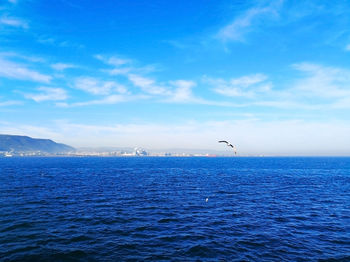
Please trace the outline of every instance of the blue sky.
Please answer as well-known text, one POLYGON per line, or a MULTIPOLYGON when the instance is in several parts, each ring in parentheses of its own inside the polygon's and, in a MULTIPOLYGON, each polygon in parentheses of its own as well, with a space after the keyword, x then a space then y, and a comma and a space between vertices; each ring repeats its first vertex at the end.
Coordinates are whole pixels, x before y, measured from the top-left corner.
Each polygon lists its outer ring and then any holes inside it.
POLYGON ((148 149, 187 148, 223 150, 217 140, 226 139, 235 144, 242 155, 350 155, 350 3, 346 1, 160 1, 84 1, 62 0, 53 1, 25 0, 0 0, 0 133, 17 134, 48 138, 75 146, 144 147, 148 149))

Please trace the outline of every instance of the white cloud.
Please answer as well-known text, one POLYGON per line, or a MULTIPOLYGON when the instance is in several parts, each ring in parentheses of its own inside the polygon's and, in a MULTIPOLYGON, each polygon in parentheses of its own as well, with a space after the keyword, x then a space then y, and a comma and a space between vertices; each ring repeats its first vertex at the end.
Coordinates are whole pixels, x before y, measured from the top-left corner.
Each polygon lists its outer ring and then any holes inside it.
POLYGON ((71 48, 80 49, 84 47, 84 45, 75 43, 70 41, 63 41, 58 38, 49 37, 45 35, 41 35, 37 37, 36 41, 42 44, 49 45, 57 46, 66 48, 71 47, 71 48))
POLYGON ((204 78, 204 81, 208 83, 213 86, 215 86, 213 90, 217 93, 225 96, 253 98, 258 94, 262 94, 267 93, 272 89, 272 83, 265 81, 269 78, 263 74, 252 74, 254 75, 249 75, 231 79, 229 80, 208 78, 204 78))
POLYGON ((170 84, 176 87, 173 91, 170 96, 170 101, 175 102, 182 102, 193 101, 195 100, 192 93, 192 88, 197 85, 196 84, 195 82, 186 80, 179 80, 175 81, 170 81, 170 84))
POLYGON ((148 98, 147 96, 139 95, 133 95, 133 96, 122 94, 124 95, 118 94, 116 95, 109 95, 104 97, 100 99, 91 100, 87 101, 71 103, 71 104, 64 102, 56 103, 57 106, 62 107, 79 107, 83 106, 100 105, 107 105, 118 104, 118 103, 134 101, 148 98))
POLYGON ((56 40, 54 38, 42 36, 37 39, 37 40, 39 43, 46 44, 55 44, 56 42, 56 40))
POLYGON ((197 84, 196 82, 188 80, 177 80, 175 81, 169 81, 170 86, 172 87, 161 100, 161 102, 170 103, 179 103, 196 104, 213 106, 226 107, 235 107, 233 108, 241 107, 246 105, 232 103, 232 102, 219 101, 209 100, 198 97, 193 94, 192 90, 197 84))
POLYGON ((266 80, 267 78, 267 76, 263 74, 255 74, 253 75, 243 76, 238 78, 232 79, 231 78, 230 84, 234 86, 238 86, 247 87, 255 84, 260 83, 266 80))
POLYGON ((139 67, 130 67, 132 66, 124 67, 114 67, 113 69, 101 70, 113 76, 119 76, 117 75, 128 77, 129 74, 138 75, 142 76, 143 75, 153 72, 157 71, 156 67, 153 65, 147 65, 149 66, 139 67))
POLYGON ((303 74, 303 76, 289 83, 284 83, 284 88, 279 87, 278 91, 272 89, 272 84, 268 79, 266 75, 260 74, 250 75, 228 80, 211 78, 207 77, 203 80, 213 86, 216 93, 226 96, 255 99, 251 102, 241 106, 251 106, 272 107, 290 109, 295 108, 307 110, 312 110, 328 108, 350 108, 350 104, 347 103, 350 101, 350 70, 339 68, 304 62, 295 64, 292 67, 303 74))
POLYGON ((95 95, 108 95, 115 92, 123 94, 127 93, 127 88, 115 82, 111 81, 101 81, 95 78, 89 77, 82 77, 77 79, 76 79, 74 87, 76 88, 95 95))
POLYGON ((37 93, 25 93, 24 95, 26 98, 34 100, 35 102, 50 101, 66 100, 68 97, 66 92, 64 89, 60 88, 41 87, 36 89, 41 92, 37 93))
POLYGON ((338 99, 346 97, 350 97, 350 70, 340 68, 332 67, 328 67, 316 64, 308 63, 299 63, 292 66, 299 71, 305 74, 306 76, 296 81, 293 87, 293 91, 303 96, 307 96, 318 97, 328 99, 338 99))
POLYGON ((126 75, 133 69, 129 68, 113 68, 115 69, 107 70, 107 72, 111 75, 126 75))
POLYGON ((277 16, 277 9, 281 3, 277 1, 277 5, 273 5, 266 7, 255 7, 248 10, 242 15, 238 17, 232 22, 221 29, 217 35, 220 40, 225 41, 244 41, 244 36, 253 26, 255 22, 264 18, 268 18, 272 16, 277 16))
MULTIPOLYGON (((209 78, 207 77, 203 80, 211 85, 216 93, 229 97, 251 99, 248 103, 243 100, 236 100, 240 103, 235 103, 224 101, 218 101, 208 100, 195 96, 192 90, 196 83, 188 80, 168 81, 163 83, 159 82, 154 78, 148 77, 137 68, 132 67, 133 60, 116 57, 108 57, 100 55, 94 57, 115 68, 104 71, 112 75, 124 76, 129 80, 134 87, 140 88, 141 93, 160 102, 167 103, 187 103, 229 107, 246 107, 250 106, 271 107, 289 109, 293 108, 314 109, 320 108, 320 104, 316 103, 311 104, 305 101, 311 91, 301 90, 301 83, 307 81, 316 82, 313 80, 302 78, 298 83, 299 87, 295 84, 290 86, 286 89, 281 87, 273 89, 274 86, 265 74, 252 74, 231 79, 209 78)), ((91 78, 83 78, 78 81, 76 87, 93 94, 106 95, 111 95, 114 82, 109 81, 104 82, 91 78)), ((314 74, 317 70, 307 63, 301 63, 293 66, 297 70, 314 74)), ((106 103, 101 99, 86 103, 101 104, 106 103)), ((122 93, 127 92, 126 88, 122 87, 117 93, 122 93)), ((247 19, 250 21, 252 14, 258 14, 259 12, 251 12, 247 19)), ((348 94, 343 90, 338 88, 339 94, 348 94)), ((336 105, 344 107, 344 103, 339 102, 336 105)), ((275 10, 271 6, 267 9, 275 10)), ((285 88, 289 84, 283 83, 285 88)))
POLYGON ((128 78, 133 84, 135 86, 140 88, 146 93, 154 95, 165 95, 169 94, 169 91, 164 87, 157 84, 153 79, 134 74, 128 74, 128 78))
POLYGON ((24 28, 22 29, 27 29, 28 27, 28 23, 25 21, 17 18, 9 17, 8 17, 5 16, 0 18, 0 24, 8 26, 17 27, 24 28))
MULTIPOLYGON (((203 104, 216 106, 235 107, 240 106, 229 102, 211 101, 194 96, 192 89, 196 84, 194 81, 184 80, 167 81, 166 83, 161 83, 154 79, 144 75, 155 70, 155 66, 151 65, 144 67, 132 67, 133 60, 129 59, 121 59, 118 57, 108 57, 100 55, 95 55, 95 58, 105 62, 106 64, 114 66, 114 68, 110 70, 102 70, 112 75, 118 75, 125 76, 130 81, 133 86, 140 88, 142 93, 149 98, 154 98, 163 103, 184 103, 203 104), (127 65, 127 68, 122 66, 127 65)), ((258 79, 246 79, 242 78, 241 85, 245 85, 249 84, 249 81, 261 81, 258 79), (245 81, 248 83, 243 83, 245 81)), ((261 77, 259 74, 255 78, 261 77)))
POLYGON ((62 71, 69 68, 73 68, 76 67, 76 66, 72 64, 60 63, 54 63, 56 64, 52 64, 51 67, 56 70, 58 71, 62 71))
POLYGON ((119 66, 131 63, 131 60, 127 59, 124 59, 116 57, 110 57, 107 61, 108 64, 116 66, 119 66))
POLYGON ((97 59, 102 61, 107 64, 119 67, 120 66, 132 63, 132 60, 130 59, 122 58, 115 56, 108 57, 101 55, 95 55, 94 57, 97 59))
POLYGON ((93 100, 82 102, 78 102, 70 104, 66 103, 57 103, 57 106, 66 107, 75 107, 82 106, 99 105, 103 105, 114 104, 127 101, 126 100, 125 97, 121 95, 109 95, 111 96, 107 96, 102 99, 93 100))
POLYGON ((244 105, 247 106, 251 106, 270 107, 284 109, 289 109, 294 108, 306 110, 315 110, 322 109, 322 106, 313 104, 313 105, 308 104, 304 102, 299 102, 292 100, 285 99, 285 97, 281 96, 273 96, 270 98, 265 100, 261 100, 253 102, 249 104, 244 105))
POLYGON ((28 80, 32 81, 37 82, 49 83, 51 79, 51 76, 45 75, 33 70, 27 68, 26 66, 16 63, 3 59, 0 56, 0 76, 8 78, 23 80, 28 80))
POLYGON ((140 67, 139 66, 135 66, 135 61, 131 59, 125 58, 121 58, 117 56, 111 56, 111 57, 100 55, 95 55, 94 57, 108 65, 113 67, 112 69, 102 70, 103 71, 108 73, 111 75, 122 75, 127 77, 128 73, 129 74, 143 75, 148 73, 157 71, 159 70, 158 66, 157 66, 153 64, 140 67))
POLYGON ((13 57, 21 59, 26 61, 38 63, 42 63, 46 61, 42 57, 36 56, 32 56, 24 55, 19 53, 13 52, 0 52, 0 57, 4 57, 2 58, 9 57, 13 57))
POLYGON ((350 51, 350 44, 348 44, 345 48, 346 51, 350 51))

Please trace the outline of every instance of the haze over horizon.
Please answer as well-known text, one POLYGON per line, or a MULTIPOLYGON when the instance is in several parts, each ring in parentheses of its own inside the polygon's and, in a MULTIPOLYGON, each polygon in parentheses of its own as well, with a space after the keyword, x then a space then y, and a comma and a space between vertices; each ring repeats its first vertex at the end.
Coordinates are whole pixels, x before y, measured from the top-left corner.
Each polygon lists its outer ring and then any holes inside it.
POLYGON ((226 150, 217 140, 228 140, 237 147, 240 154, 275 155, 350 155, 350 3, 346 1, 214 1, 87 1, 65 0, 50 1, 2 0, 0 7, 0 133, 52 139, 75 147, 142 147, 150 149, 174 148, 226 150))

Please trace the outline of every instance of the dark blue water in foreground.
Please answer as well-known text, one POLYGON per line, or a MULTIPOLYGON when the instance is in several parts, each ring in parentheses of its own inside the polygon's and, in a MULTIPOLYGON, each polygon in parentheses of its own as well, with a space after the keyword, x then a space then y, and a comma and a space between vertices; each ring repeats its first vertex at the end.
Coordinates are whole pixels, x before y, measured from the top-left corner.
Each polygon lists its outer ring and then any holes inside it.
POLYGON ((0 261, 170 261, 350 261, 350 158, 0 158, 0 261))

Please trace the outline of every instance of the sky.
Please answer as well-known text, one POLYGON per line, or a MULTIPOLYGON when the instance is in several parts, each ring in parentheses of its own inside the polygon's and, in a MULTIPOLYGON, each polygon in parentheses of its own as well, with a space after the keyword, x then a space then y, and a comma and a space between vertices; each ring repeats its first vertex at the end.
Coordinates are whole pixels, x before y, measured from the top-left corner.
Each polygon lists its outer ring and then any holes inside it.
POLYGON ((172 148, 226 150, 217 140, 227 140, 236 146, 240 155, 350 155, 350 1, 288 1, 196 0, 190 1, 176 0, 132 0, 99 1, 57 0, 48 1, 32 0, 0 0, 0 133, 51 139, 77 147, 142 147, 146 149, 167 149, 172 148))

